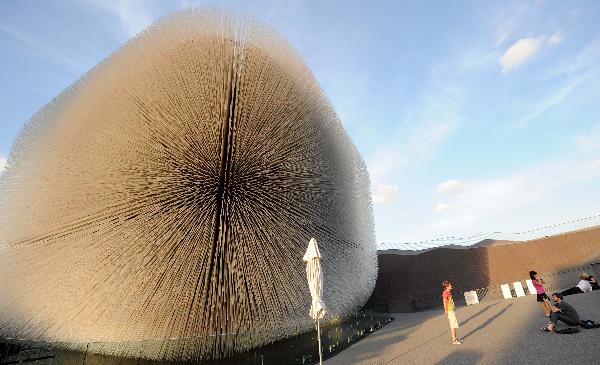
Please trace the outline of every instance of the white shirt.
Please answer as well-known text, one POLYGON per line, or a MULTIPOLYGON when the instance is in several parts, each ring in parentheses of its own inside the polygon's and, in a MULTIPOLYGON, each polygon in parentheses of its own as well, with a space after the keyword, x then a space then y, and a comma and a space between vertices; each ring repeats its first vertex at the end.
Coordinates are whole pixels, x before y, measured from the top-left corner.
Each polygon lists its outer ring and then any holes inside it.
POLYGON ((588 292, 592 291, 592 288, 590 283, 586 280, 580 280, 580 282, 576 285, 584 292, 588 292))

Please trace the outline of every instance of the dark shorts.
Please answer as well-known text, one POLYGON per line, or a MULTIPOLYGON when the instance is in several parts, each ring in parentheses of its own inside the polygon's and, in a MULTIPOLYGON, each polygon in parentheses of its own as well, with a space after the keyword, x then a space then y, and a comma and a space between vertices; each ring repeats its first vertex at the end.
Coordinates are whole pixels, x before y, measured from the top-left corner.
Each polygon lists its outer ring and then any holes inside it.
POLYGON ((541 293, 543 294, 537 294, 537 302, 543 302, 545 300, 549 300, 548 295, 547 297, 546 293, 541 293))

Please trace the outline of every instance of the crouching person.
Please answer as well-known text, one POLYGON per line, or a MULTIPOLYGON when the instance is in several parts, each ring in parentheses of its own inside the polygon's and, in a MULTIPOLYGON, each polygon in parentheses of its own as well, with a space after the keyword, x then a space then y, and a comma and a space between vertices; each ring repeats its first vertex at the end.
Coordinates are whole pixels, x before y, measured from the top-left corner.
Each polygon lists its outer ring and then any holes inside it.
POLYGON ((552 293, 552 298, 555 303, 552 307, 550 317, 549 316, 550 323, 544 328, 541 330, 548 331, 554 331, 557 324, 560 321, 570 326, 579 326, 580 322, 579 314, 577 312, 571 305, 563 301, 563 297, 562 293, 552 293))

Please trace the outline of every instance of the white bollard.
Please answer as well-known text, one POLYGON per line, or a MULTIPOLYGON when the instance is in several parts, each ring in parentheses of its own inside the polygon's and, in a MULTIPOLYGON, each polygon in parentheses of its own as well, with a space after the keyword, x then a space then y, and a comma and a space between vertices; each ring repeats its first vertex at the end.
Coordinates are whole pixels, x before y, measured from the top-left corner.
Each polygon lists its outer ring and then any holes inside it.
POLYGON ((467 291, 469 292, 464 292, 465 300, 467 305, 469 305, 478 304, 479 302, 476 291, 467 291))
POLYGON ((506 299, 512 298, 512 293, 511 295, 509 284, 502 284, 501 287, 502 292, 505 300, 506 299))
POLYGON ((533 284, 531 279, 527 279, 526 282, 527 287, 530 294, 531 295, 536 295, 537 293, 536 289, 533 284))
POLYGON ((519 297, 525 296, 525 293, 522 285, 521 282, 513 282, 513 286, 515 290, 516 296, 519 297))

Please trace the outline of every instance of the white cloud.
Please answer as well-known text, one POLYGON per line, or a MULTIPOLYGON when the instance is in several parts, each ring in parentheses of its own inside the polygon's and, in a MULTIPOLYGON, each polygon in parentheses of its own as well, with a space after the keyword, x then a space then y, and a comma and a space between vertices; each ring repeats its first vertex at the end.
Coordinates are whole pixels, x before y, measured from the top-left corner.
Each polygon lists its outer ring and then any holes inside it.
POLYGON ((503 24, 502 26, 497 29, 496 34, 496 46, 498 46, 505 42, 511 34, 512 33, 512 29, 508 28, 507 26, 503 24))
POLYGON ((439 203, 436 205, 435 212, 437 213, 441 213, 447 211, 450 207, 450 205, 445 203, 439 203))
POLYGON ((564 39, 564 35, 559 31, 558 31, 548 38, 548 43, 553 45, 558 44, 560 44, 564 39))
POLYGON ((505 51, 500 60, 500 65, 501 63, 503 73, 508 73, 526 62, 538 53, 545 44, 554 45, 560 44, 564 39, 564 35, 560 30, 550 36, 530 37, 520 39, 513 44, 505 51))
POLYGON ((0 157, 0 173, 2 173, 7 165, 7 159, 5 157, 1 156, 0 157))
POLYGON ((500 63, 501 64, 503 73, 509 72, 524 63, 538 52, 542 44, 544 37, 535 38, 531 37, 521 39, 516 42, 505 52, 501 58, 500 63))
POLYGON ((439 184, 436 188, 436 193, 444 195, 449 195, 456 194, 464 190, 464 185, 461 181, 457 180, 450 180, 439 184))
POLYGON ((373 202, 376 203, 388 204, 397 201, 399 197, 399 190, 398 186, 390 185, 383 185, 378 187, 373 196, 373 202))
POLYGON ((575 141, 577 146, 580 151, 585 152, 600 152, 600 122, 592 128, 588 134, 578 136, 575 141))

